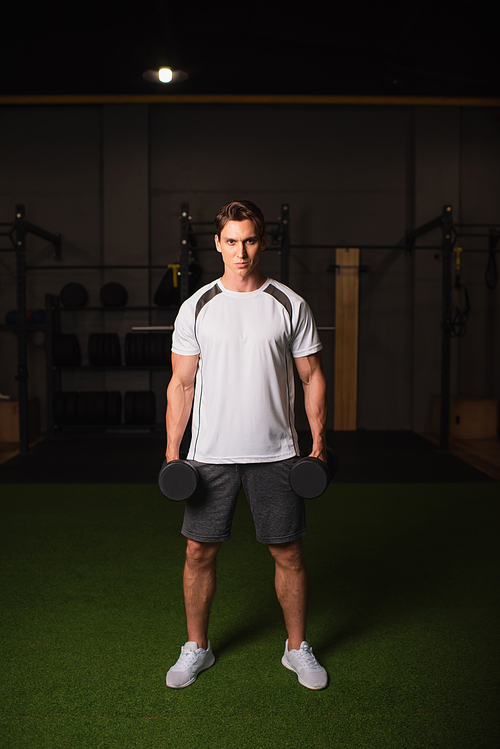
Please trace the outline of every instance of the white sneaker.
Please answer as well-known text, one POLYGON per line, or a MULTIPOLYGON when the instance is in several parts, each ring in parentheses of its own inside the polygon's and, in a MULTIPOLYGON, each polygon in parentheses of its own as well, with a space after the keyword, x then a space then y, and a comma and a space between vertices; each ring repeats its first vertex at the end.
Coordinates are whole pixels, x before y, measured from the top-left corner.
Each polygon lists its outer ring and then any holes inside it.
POLYGON ((213 665, 216 662, 209 641, 207 650, 198 647, 197 643, 193 641, 188 641, 181 648, 181 654, 175 665, 170 668, 166 677, 166 683, 168 687, 178 689, 183 688, 193 683, 196 679, 199 673, 213 665))
POLYGON ((326 671, 318 662, 313 653, 312 649, 306 641, 301 642, 300 649, 288 650, 288 639, 285 645, 285 651, 281 661, 284 666, 298 675, 298 679, 301 684, 309 689, 320 690, 326 687, 328 683, 328 675, 326 671))

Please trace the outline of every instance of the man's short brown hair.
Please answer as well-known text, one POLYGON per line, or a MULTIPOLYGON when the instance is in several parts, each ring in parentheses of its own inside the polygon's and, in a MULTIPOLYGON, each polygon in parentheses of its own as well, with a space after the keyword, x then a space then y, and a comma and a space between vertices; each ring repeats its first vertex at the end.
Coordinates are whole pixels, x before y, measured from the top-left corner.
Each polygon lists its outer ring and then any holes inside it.
POLYGON ((232 201, 222 206, 219 210, 214 222, 219 239, 224 226, 230 221, 243 221, 248 220, 252 221, 255 226, 262 242, 266 233, 266 226, 263 214, 259 207, 250 201, 246 200, 240 201, 232 201))

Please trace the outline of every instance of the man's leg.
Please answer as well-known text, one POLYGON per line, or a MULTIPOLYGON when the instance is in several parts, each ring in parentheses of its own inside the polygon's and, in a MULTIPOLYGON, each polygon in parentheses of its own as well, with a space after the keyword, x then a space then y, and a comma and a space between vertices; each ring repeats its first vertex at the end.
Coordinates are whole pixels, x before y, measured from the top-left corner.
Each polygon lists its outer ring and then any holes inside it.
POLYGON ((328 676, 326 671, 318 662, 305 636, 307 595, 307 577, 302 552, 301 538, 299 540, 280 545, 269 545, 270 550, 275 560, 276 569, 275 580, 277 596, 283 610, 288 637, 281 663, 286 667, 297 674, 300 683, 310 689, 317 690, 324 689, 328 683, 328 676))
POLYGON ((211 603, 214 597, 216 588, 216 556, 222 543, 202 543, 188 539, 187 545, 183 579, 184 596, 188 637, 189 641, 196 642, 199 648, 208 649, 208 627, 211 603))
POLYGON ((307 575, 302 550, 302 540, 300 539, 288 543, 280 544, 270 544, 269 549, 275 561, 275 584, 277 596, 283 611, 288 637, 288 649, 299 649, 302 642, 306 640, 305 630, 306 626, 307 592, 307 575))
POLYGON ((221 543, 204 543, 188 540, 187 546, 183 580, 186 616, 188 633, 188 640, 181 649, 181 655, 175 664, 169 669, 166 679, 167 686, 178 689, 188 686, 194 682, 200 672, 214 665, 215 659, 208 640, 208 626, 211 604, 215 593, 216 583, 216 556, 221 543))

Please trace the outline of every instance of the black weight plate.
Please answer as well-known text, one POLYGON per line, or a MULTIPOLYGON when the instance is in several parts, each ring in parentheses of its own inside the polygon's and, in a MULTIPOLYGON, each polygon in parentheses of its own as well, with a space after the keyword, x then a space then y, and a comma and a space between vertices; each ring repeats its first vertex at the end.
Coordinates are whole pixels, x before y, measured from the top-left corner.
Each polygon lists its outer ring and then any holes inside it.
POLYGON ((159 333, 154 334, 155 340, 155 365, 157 366, 161 365, 162 360, 163 356, 163 334, 159 333))
POLYGON ((162 333, 157 333, 157 366, 161 366, 165 364, 165 335, 162 333))
POLYGON ((126 424, 134 424, 135 391, 128 391, 125 393, 124 404, 124 415, 126 424))
POLYGON ((131 366, 138 366, 139 361, 138 350, 138 342, 139 338, 138 334, 131 334, 131 366))
POLYGON ((153 366, 157 366, 159 362, 159 340, 158 342, 159 337, 158 333, 150 333, 149 337, 150 341, 150 364, 153 366))
POLYGON ((136 336, 136 366, 143 366, 145 363, 145 343, 146 335, 139 332, 136 336))
POLYGON ((88 395, 86 391, 82 391, 78 393, 76 410, 77 416, 77 422, 80 426, 86 424, 86 411, 87 395, 88 395))
POLYGON ((128 295, 124 286, 116 282, 110 282, 105 284, 104 284, 100 291, 100 297, 104 306, 120 307, 125 305, 128 299, 128 295))
POLYGON ((97 411, 97 400, 98 394, 95 392, 91 391, 86 393, 85 421, 85 424, 90 425, 94 425, 98 424, 97 411))
POLYGON ((149 365, 156 366, 157 362, 157 334, 151 333, 147 336, 149 345, 149 365))
POLYGON ((84 424, 89 425, 94 424, 95 412, 95 393, 91 391, 87 391, 85 394, 85 407, 84 424))
POLYGON ((84 286, 78 283, 68 283, 60 290, 60 300, 62 305, 67 308, 84 307, 88 299, 88 295, 84 286))
POLYGON ((88 357, 89 365, 93 367, 96 358, 95 347, 96 349, 95 342, 95 334, 89 334, 87 345, 88 357))
POLYGON ((66 425, 67 424, 77 424, 77 413, 76 411, 78 394, 75 392, 65 392, 64 415, 66 425))
POLYGON ((146 423, 144 419, 145 409, 144 410, 145 402, 145 391, 135 391, 134 410, 134 418, 133 423, 137 425, 141 425, 146 423))
POLYGON ((100 367, 105 365, 104 348, 104 335, 100 333, 93 333, 89 335, 89 347, 88 345, 89 361, 90 365, 100 367))
POLYGON ((98 334, 98 362, 97 366, 105 366, 107 362, 106 361, 106 334, 98 334))
POLYGON ((289 480, 290 485, 295 493, 304 498, 315 498, 321 495, 326 489, 330 481, 329 471, 327 465, 319 459, 307 457, 299 460, 291 467, 289 480))
POLYGON ((125 348, 124 352, 125 360, 125 364, 129 366, 131 365, 131 338, 132 334, 128 333, 125 336, 125 348))
POLYGON ((106 423, 115 425, 121 423, 121 412, 122 402, 121 393, 118 391, 112 391, 107 393, 106 404, 106 423))
POLYGON ((158 363, 160 366, 164 366, 166 362, 165 361, 166 344, 165 341, 166 337, 164 333, 160 333, 158 337, 158 363))
POLYGON ((89 362, 90 366, 100 366, 99 355, 99 334, 94 333, 89 335, 88 342, 88 354, 89 362))
POLYGON ((95 392, 95 405, 94 403, 95 411, 95 424, 102 425, 106 424, 106 407, 107 393, 103 391, 95 392))
POLYGON ((143 406, 144 410, 144 417, 145 421, 142 423, 149 424, 156 424, 156 397, 154 391, 146 391, 144 395, 144 402, 143 406))
POLYGON ((175 501, 183 501, 190 497, 196 489, 198 481, 198 475, 196 470, 189 462, 182 460, 176 460, 168 462, 165 461, 159 474, 158 480, 158 484, 163 494, 168 498, 175 501))
POLYGON ((103 337, 104 361, 105 366, 112 366, 113 362, 112 349, 112 341, 111 334, 104 334, 103 337))
POLYGON ((136 391, 135 395, 134 410, 134 423, 138 425, 154 424, 156 420, 156 404, 155 393, 151 391, 136 391))
POLYGON ((111 343, 110 347, 111 351, 111 362, 112 366, 121 366, 121 350, 119 337, 117 333, 111 334, 111 343))
POLYGON ((106 366, 119 366, 121 363, 121 354, 118 334, 114 333, 109 333, 104 335, 104 358, 106 366))
POLYGON ((129 340, 129 366, 136 366, 136 334, 132 333, 131 332, 129 340))
POLYGON ((142 333, 141 336, 143 339, 143 364, 147 366, 151 365, 151 334, 146 334, 142 336, 142 333))
POLYGON ((163 366, 165 363, 165 334, 159 332, 157 340, 157 362, 159 366, 163 366))

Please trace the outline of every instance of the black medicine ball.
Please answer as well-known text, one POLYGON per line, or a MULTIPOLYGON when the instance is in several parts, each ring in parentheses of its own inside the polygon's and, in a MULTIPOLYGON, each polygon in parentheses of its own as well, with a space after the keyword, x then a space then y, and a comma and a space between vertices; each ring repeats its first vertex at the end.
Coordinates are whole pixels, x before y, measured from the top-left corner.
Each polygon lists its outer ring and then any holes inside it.
POLYGON ((88 295, 85 287, 78 283, 68 283, 60 290, 60 298, 61 304, 65 307, 75 308, 78 307, 82 307, 86 305, 88 299, 88 295))
POLYGON ((114 282, 108 282, 100 289, 100 296, 103 306, 118 307, 125 306, 128 299, 128 294, 125 288, 120 283, 114 282))

